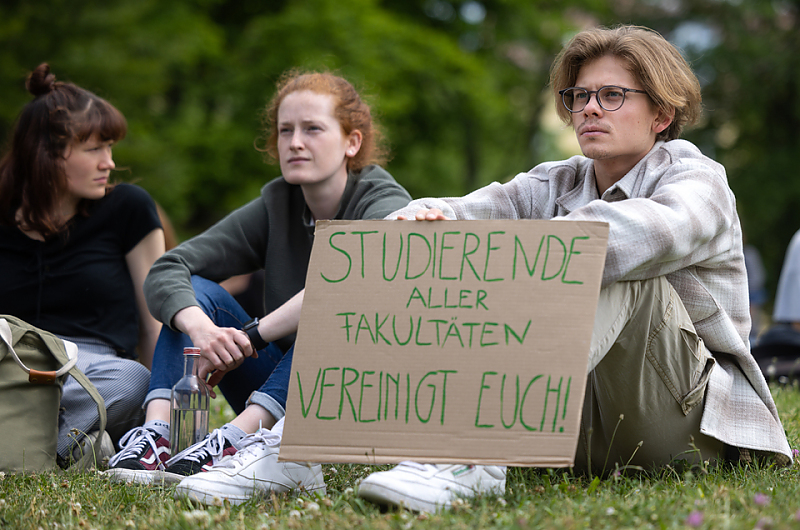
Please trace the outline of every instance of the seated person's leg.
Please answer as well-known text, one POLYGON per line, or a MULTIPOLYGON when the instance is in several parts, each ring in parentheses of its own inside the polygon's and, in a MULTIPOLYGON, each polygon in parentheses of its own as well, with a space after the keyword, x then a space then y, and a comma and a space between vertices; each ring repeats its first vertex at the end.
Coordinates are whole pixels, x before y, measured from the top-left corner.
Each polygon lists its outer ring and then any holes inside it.
MULTIPOLYGON (((723 443, 699 433, 704 393, 713 360, 699 339, 680 299, 664 277, 641 282, 620 282, 601 291, 589 360, 589 374, 580 436, 576 458, 576 470, 587 471, 590 453, 592 469, 601 470, 608 454, 607 470, 613 470, 616 464, 631 464, 651 468, 667 464, 675 458, 713 460, 723 452, 723 443), (701 452, 688 454, 694 447, 701 452)), ((480 491, 502 494, 505 483, 505 468, 498 466, 474 466, 468 473, 465 466, 423 465, 406 462, 389 471, 371 474, 359 486, 359 496, 380 504, 397 505, 421 511, 433 511, 448 507, 456 492, 470 496, 480 491)))
MULTIPOLYGON (((169 400, 172 388, 182 376, 184 368, 183 349, 193 345, 188 336, 164 324, 155 349, 150 387, 146 400, 147 406, 152 400, 159 399, 169 400)), ((203 311, 217 326, 239 328, 250 319, 235 299, 218 284, 197 276, 192 276, 192 283, 198 304, 203 311)), ((169 422, 169 417, 156 417, 164 414, 155 414, 148 409, 147 420, 158 419, 169 422)), ((239 403, 230 402, 234 408, 238 407, 243 408, 244 400, 239 403)), ((257 385, 249 389, 247 393, 258 387, 257 385)))
MULTIPOLYGON (((195 475, 201 471, 208 471, 225 456, 233 454, 244 446, 239 444, 247 434, 255 432, 263 426, 270 427, 275 424, 275 415, 282 417, 284 413, 285 395, 280 403, 271 398, 270 406, 266 407, 250 404, 247 397, 257 388, 270 378, 276 366, 284 356, 282 351, 274 344, 270 344, 260 351, 257 358, 247 358, 237 369, 225 374, 218 387, 237 414, 236 418, 222 427, 210 433, 206 439, 179 453, 166 462, 163 476, 166 481, 176 483, 191 475, 195 475)), ((292 363, 289 357, 288 366, 292 363)))
MULTIPOLYGON (((308 492, 324 494, 326 489, 321 465, 278 461, 293 352, 292 347, 279 361, 271 374, 257 391, 252 392, 248 400, 246 409, 230 423, 251 434, 241 440, 239 450, 232 458, 210 468, 208 472, 195 474, 182 480, 176 489, 176 495, 185 496, 202 503, 213 504, 227 500, 235 504, 244 502, 255 495, 265 495, 272 491, 280 493, 298 489, 308 492)), ((259 359, 279 354, 280 350, 275 347, 272 351, 268 348, 259 352, 259 359)), ((232 387, 225 391, 233 391, 232 387)))
MULTIPOLYGON (((218 387, 232 407, 236 415, 241 414, 252 398, 254 393, 262 394, 255 402, 265 408, 271 415, 273 419, 262 424, 264 428, 269 428, 285 414, 285 407, 291 367, 292 348, 284 354, 276 344, 271 343, 266 347, 258 352, 258 358, 247 358, 237 370, 226 375, 220 382, 218 387)), ((249 432, 256 431, 260 427, 256 425, 249 432)))
MULTIPOLYGON (((146 422, 143 428, 130 431, 120 442, 120 451, 111 464, 114 469, 108 471, 114 479, 149 483, 153 481, 170 456, 169 441, 170 399, 172 386, 182 377, 184 368, 183 348, 192 345, 189 337, 164 325, 155 348, 149 393, 145 399, 146 422)), ((192 282, 198 304, 217 326, 240 328, 250 318, 228 292, 214 282, 194 276, 192 282)), ((242 410, 247 396, 265 380, 275 366, 266 355, 263 360, 247 359, 245 371, 244 365, 226 375, 223 381, 238 391, 226 395, 235 410, 242 410)), ((231 444, 218 439, 221 443, 217 454, 207 454, 212 460, 227 450, 231 451, 231 444)), ((230 437, 242 437, 245 433, 236 431, 230 437)))
POLYGON ((678 460, 694 462, 717 459, 724 452, 722 443, 699 432, 706 385, 714 361, 695 331, 681 300, 664 277, 645 281, 619 282, 602 290, 596 316, 581 428, 575 464, 576 472, 613 472, 617 466, 631 465, 654 470, 678 460))
MULTIPOLYGON (((147 390, 150 374, 149 370, 136 361, 117 357, 113 349, 99 341, 85 341, 67 338, 79 345, 78 367, 94 385, 103 398, 107 414, 107 422, 106 431, 115 444, 124 433, 142 424, 143 416, 141 405, 147 390)), ((99 419, 96 403, 77 381, 69 377, 64 385, 61 403, 62 412, 59 418, 58 454, 66 461, 79 458, 83 449, 76 446, 84 437, 98 428, 99 419)), ((113 443, 108 449, 108 453, 100 456, 113 456, 113 443)))
POLYGON ((107 425, 106 429, 115 445, 127 431, 142 425, 144 418, 144 414, 141 405, 147 392, 150 375, 150 371, 140 363, 136 361, 107 356, 97 361, 85 373, 90 380, 97 388, 104 400, 107 413, 107 425))

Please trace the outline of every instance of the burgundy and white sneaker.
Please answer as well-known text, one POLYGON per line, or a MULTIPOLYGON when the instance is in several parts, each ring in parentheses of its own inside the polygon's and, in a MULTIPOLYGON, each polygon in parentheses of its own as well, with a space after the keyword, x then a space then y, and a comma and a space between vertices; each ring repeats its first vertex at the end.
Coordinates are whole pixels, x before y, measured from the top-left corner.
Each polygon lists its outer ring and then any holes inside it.
POLYGON ((165 468, 165 464, 170 456, 170 444, 167 440, 154 430, 144 427, 140 427, 127 432, 119 442, 120 450, 116 455, 109 460, 109 468, 105 473, 113 480, 120 482, 131 482, 145 484, 151 484, 162 480, 161 474, 165 468))
POLYGON ((169 459, 165 464, 165 470, 162 474, 165 483, 177 483, 188 476, 207 471, 214 465, 226 458, 235 454, 237 450, 223 434, 220 429, 215 429, 201 441, 191 446, 169 459))

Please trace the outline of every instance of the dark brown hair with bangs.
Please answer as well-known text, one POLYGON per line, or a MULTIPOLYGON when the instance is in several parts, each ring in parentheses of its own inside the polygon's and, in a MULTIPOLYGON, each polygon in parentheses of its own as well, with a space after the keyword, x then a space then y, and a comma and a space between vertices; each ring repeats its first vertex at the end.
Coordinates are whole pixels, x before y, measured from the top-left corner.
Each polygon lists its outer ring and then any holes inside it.
MULTIPOLYGON (((57 207, 60 199, 67 190, 67 181, 64 169, 64 161, 67 150, 73 144, 84 142, 96 135, 103 141, 120 141, 127 133, 126 119, 113 105, 92 93, 71 83, 56 81, 47 63, 42 63, 26 79, 26 88, 35 97, 22 109, 13 129, 8 148, 0 161, 0 225, 17 226, 40 233, 45 239, 61 232, 66 227, 58 217, 57 207)), ((78 204, 78 213, 86 215, 88 199, 78 204)))

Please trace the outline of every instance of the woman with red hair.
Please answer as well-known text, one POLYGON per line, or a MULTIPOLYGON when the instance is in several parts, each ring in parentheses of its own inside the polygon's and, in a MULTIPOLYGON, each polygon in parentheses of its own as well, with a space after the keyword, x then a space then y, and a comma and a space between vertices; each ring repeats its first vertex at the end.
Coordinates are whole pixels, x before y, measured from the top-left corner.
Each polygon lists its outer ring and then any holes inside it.
POLYGON ((265 151, 280 164, 282 176, 263 186, 260 196, 234 212, 202 234, 178 246, 157 261, 147 278, 145 290, 150 311, 165 325, 157 345, 144 426, 129 433, 109 472, 115 479, 148 483, 163 480, 180 483, 176 492, 206 503, 225 498, 238 504, 259 491, 281 491, 301 487, 309 491, 325 489, 320 466, 277 462, 294 344, 316 221, 327 219, 380 219, 411 200, 407 192, 378 164, 383 158, 379 136, 368 106, 349 82, 334 74, 292 72, 283 77, 265 115, 268 137, 265 151), (170 458, 169 430, 170 390, 183 373, 182 347, 193 345, 201 350, 200 378, 208 377, 209 386, 217 385, 238 416, 201 442, 170 458), (264 312, 251 316, 218 284, 228 278, 264 269, 264 312))

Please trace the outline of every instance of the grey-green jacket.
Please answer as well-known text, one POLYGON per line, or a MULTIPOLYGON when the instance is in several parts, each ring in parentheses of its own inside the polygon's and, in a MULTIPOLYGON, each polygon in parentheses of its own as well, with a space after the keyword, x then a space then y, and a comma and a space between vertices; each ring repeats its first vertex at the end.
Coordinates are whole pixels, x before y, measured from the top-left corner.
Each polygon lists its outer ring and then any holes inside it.
MULTIPOLYGON (((184 308, 197 305, 190 278, 193 274, 218 282, 234 276, 264 269, 264 308, 268 314, 304 288, 314 234, 314 226, 300 186, 289 184, 281 176, 261 188, 261 196, 233 212, 204 232, 166 253, 154 263, 144 283, 144 291, 149 310, 162 323, 170 326, 175 313, 184 308)), ((359 173, 350 173, 337 216, 336 220, 380 219, 409 203, 411 196, 385 170, 375 165, 366 167, 359 173)), ((284 351, 295 341, 293 334, 277 342, 284 351)))

